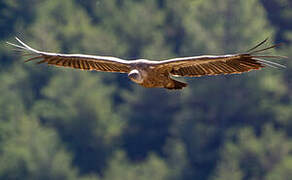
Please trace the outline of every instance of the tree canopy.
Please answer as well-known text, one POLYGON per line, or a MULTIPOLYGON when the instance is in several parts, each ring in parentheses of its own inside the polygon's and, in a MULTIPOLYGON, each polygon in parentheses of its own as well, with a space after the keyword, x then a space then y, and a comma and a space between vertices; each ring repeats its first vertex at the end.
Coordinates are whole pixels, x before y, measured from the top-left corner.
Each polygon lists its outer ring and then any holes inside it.
POLYGON ((13 40, 16 35, 36 49, 55 52, 91 54, 115 56, 127 59, 144 58, 156 60, 184 56, 233 53, 245 51, 269 36, 270 43, 285 42, 282 46, 270 52, 292 57, 292 49, 291 2, 287 0, 278 1, 274 0, 259 1, 253 0, 187 0, 176 1, 156 0, 52 0, 48 1, 25 0, 19 1, 1 0, 0 5, 0 174, 0 179, 99 180, 123 179, 128 180, 144 179, 171 180, 209 180, 290 179, 292 163, 292 130, 292 63, 290 60, 278 62, 288 67, 284 69, 265 68, 265 70, 238 75, 192 78, 185 79, 191 85, 182 91, 169 91, 162 89, 147 89, 132 83, 126 75, 96 72, 90 72, 23 63, 25 58, 14 52, 4 42, 13 40))

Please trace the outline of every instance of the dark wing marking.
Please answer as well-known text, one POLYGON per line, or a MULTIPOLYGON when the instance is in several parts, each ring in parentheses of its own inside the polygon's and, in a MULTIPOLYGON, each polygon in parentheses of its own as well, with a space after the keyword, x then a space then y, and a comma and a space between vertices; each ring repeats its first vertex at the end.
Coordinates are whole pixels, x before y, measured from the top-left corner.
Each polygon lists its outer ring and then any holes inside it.
POLYGON ((158 69, 164 69, 169 71, 171 75, 178 76, 182 76, 195 77, 207 75, 231 74, 247 72, 251 70, 257 70, 262 68, 266 66, 275 67, 279 67, 284 68, 285 66, 274 62, 266 60, 262 58, 288 58, 283 56, 254 55, 256 54, 275 47, 278 45, 274 45, 260 50, 254 50, 256 49, 267 41, 266 40, 249 50, 253 50, 255 51, 250 51, 247 53, 227 55, 217 56, 200 56, 180 58, 171 59, 158 62, 155 66, 158 69))
POLYGON ((63 54, 44 52, 36 50, 30 47, 17 38, 15 39, 22 45, 18 45, 7 42, 8 44, 13 46, 17 48, 16 50, 19 51, 27 52, 30 54, 23 54, 26 55, 30 55, 34 56, 30 58, 25 61, 26 62, 30 61, 39 60, 41 60, 36 63, 39 64, 46 63, 50 65, 68 67, 84 70, 92 70, 109 72, 113 72, 128 73, 130 70, 130 62, 128 61, 113 57, 101 56, 96 56, 77 54, 63 54))

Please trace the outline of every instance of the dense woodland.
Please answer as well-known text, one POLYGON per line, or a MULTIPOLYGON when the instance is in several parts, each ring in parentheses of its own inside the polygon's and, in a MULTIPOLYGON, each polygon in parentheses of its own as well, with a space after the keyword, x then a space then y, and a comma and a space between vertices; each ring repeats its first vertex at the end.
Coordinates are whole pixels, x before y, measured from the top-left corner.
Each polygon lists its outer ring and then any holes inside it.
POLYGON ((247 50, 267 37, 270 45, 281 42, 286 44, 268 53, 292 57, 292 1, 285 0, 139 0, 0 0, 0 175, 0 179, 43 180, 221 180, 291 180, 292 171, 292 58, 275 62, 288 66, 284 69, 267 68, 245 74, 195 78, 184 78, 191 85, 182 91, 171 91, 163 89, 147 89, 132 83, 125 74, 91 72, 24 63, 25 58, 14 52, 4 42, 15 42, 15 35, 36 49, 54 52, 117 56, 126 59, 145 58, 154 60, 193 55, 235 53, 247 50))

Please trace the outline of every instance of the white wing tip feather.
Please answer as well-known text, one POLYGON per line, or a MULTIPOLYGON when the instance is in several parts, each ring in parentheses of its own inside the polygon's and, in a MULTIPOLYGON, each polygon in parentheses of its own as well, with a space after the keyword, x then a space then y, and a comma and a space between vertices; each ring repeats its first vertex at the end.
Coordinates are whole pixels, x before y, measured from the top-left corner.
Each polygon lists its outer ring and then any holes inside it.
POLYGON ((40 53, 40 51, 34 49, 29 46, 23 42, 17 37, 14 38, 16 39, 19 44, 20 42, 20 45, 8 42, 9 41, 6 42, 7 44, 21 49, 34 52, 35 53, 40 53))
POLYGON ((22 45, 28 49, 35 52, 40 52, 32 48, 23 42, 17 37, 14 38, 22 45))
POLYGON ((278 63, 274 62, 259 58, 251 58, 265 65, 276 68, 285 68, 287 67, 283 65, 278 63))

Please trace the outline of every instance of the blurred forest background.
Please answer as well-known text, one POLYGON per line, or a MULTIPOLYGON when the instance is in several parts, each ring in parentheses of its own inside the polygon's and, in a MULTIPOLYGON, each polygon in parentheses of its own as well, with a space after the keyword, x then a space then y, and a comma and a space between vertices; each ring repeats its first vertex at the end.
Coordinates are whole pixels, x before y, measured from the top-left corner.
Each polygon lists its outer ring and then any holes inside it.
POLYGON ((157 59, 165 59, 180 56, 233 53, 245 51, 270 36, 270 44, 284 42, 285 46, 269 52, 292 57, 292 1, 286 0, 108 0, 0 0, 0 175, 0 179, 45 180, 192 180, 291 180, 292 171, 292 59, 276 61, 288 67, 284 69, 265 68, 264 70, 246 74, 186 79, 191 85, 182 91, 170 91, 162 89, 146 89, 131 82, 126 75, 96 72, 90 72, 23 63, 24 57, 17 55, 4 42, 16 42, 13 38, 17 36, 36 49, 54 52, 117 56, 128 59, 140 58, 157 59))

